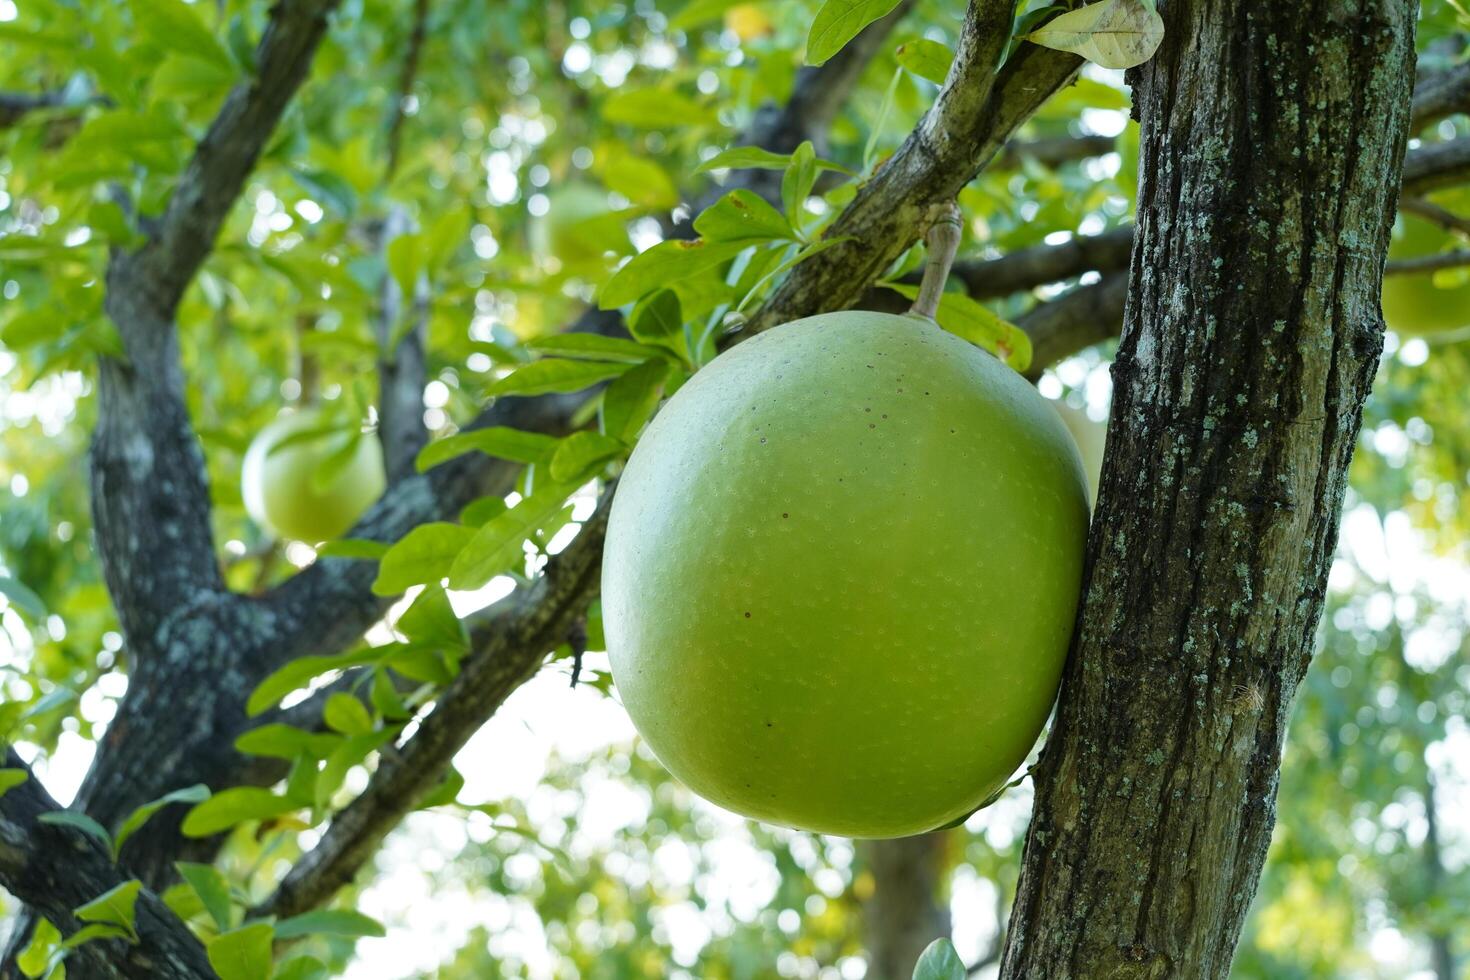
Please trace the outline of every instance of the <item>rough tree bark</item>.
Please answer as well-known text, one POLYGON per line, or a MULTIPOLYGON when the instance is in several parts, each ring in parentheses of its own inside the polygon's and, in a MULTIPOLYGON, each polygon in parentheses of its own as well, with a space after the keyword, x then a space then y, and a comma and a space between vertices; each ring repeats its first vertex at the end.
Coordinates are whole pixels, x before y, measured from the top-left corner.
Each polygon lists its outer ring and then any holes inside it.
POLYGON ((1114 368, 1113 420, 1084 581, 1084 599, 1052 734, 1036 774, 1037 800, 1002 970, 1007 979, 1225 977, 1270 841, 1282 746, 1292 698, 1308 664, 1335 543, 1346 473, 1382 342, 1379 291, 1408 124, 1416 6, 1412 0, 1164 0, 1165 43, 1133 81, 1142 127, 1139 215, 1125 328, 1114 368))

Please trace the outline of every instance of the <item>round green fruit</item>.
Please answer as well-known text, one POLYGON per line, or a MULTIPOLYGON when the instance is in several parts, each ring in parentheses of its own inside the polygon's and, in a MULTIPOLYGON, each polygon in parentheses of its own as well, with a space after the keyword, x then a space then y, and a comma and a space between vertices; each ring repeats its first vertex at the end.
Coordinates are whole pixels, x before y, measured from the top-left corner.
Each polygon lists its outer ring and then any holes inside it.
POLYGON ((385 480, 381 448, 376 437, 330 427, 319 411, 307 410, 281 416, 264 428, 249 446, 242 466, 242 495, 248 512, 257 523, 283 537, 314 543, 334 538, 348 530, 384 490, 385 480), (324 480, 316 475, 326 461, 342 467, 324 480), (347 451, 352 455, 344 461, 336 454, 347 451), (280 445, 294 435, 301 438, 280 445), (355 445, 348 451, 349 438, 355 445))
MULTIPOLYGON (((1383 282, 1382 297, 1384 317, 1389 328, 1402 335, 1428 335, 1470 326, 1470 281, 1447 287, 1436 286, 1434 271, 1404 275, 1386 276, 1383 282)), ((1391 261, 1436 255, 1460 246, 1462 240, 1428 220, 1414 215, 1401 213, 1396 225, 1389 255, 1391 261)))
POLYGON ((1052 704, 1072 631, 1088 516, 1086 478, 1068 433, 1044 398, 997 359, 918 317, 844 311, 805 319, 771 330, 718 357, 675 395, 641 438, 618 486, 606 543, 602 593, 604 623, 615 683, 638 731, 672 774, 713 802, 758 820, 819 832, 877 838, 922 833, 966 815, 1001 788, 1032 747, 1052 704))
POLYGON ((1093 421, 1086 412, 1061 402, 1052 402, 1054 407, 1071 435, 1078 449, 1089 486, 1089 499, 1095 503, 1098 492, 1107 432, 1106 424, 1093 421))

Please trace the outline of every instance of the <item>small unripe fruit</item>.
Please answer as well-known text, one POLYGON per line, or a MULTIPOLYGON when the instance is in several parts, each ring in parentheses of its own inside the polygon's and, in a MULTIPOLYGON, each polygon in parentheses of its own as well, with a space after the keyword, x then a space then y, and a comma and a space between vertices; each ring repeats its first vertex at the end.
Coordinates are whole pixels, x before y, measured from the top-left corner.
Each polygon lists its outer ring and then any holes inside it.
POLYGON ((335 472, 317 476, 322 466, 343 450, 352 433, 338 429, 322 431, 328 424, 319 411, 307 410, 284 415, 267 425, 253 440, 245 456, 242 469, 242 494, 248 514, 259 524, 283 537, 312 543, 336 538, 349 529, 384 490, 385 480, 381 448, 376 436, 358 435, 350 455, 335 472))
POLYGON ((1002 786, 1031 749, 1053 701, 1073 626, 1088 515, 1086 480, 1072 439, 1044 397, 992 356, 917 317, 843 311, 776 327, 720 356, 675 395, 642 437, 621 479, 610 520, 603 570, 603 616, 614 679, 634 724, 666 767, 696 792, 729 809, 770 823, 857 837, 894 837, 928 831, 969 813, 1002 786))

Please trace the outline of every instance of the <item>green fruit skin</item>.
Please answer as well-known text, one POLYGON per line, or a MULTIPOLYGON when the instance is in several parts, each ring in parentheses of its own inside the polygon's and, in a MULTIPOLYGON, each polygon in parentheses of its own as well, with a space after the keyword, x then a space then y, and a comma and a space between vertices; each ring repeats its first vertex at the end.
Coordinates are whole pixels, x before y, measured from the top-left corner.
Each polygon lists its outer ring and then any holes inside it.
POLYGON ((1077 446, 1089 487, 1089 500, 1095 504, 1099 488, 1101 471, 1105 449, 1107 429, 1105 424, 1094 421, 1083 411, 1061 402, 1052 402, 1054 407, 1077 446))
POLYGON ((242 494, 248 512, 257 523, 283 537, 313 543, 336 538, 349 529, 385 489, 385 476, 380 444, 374 436, 359 437, 352 459, 323 487, 314 486, 314 475, 320 465, 344 444, 338 432, 303 440, 271 452, 272 447, 293 434, 325 426, 320 412, 307 410, 281 416, 264 428, 253 440, 245 456, 242 469, 242 494))
POLYGON ((801 829, 870 839, 927 832, 969 813, 1004 784, 1032 747, 1053 702, 1073 626, 1088 518, 1087 483, 1072 439, 1044 397, 992 356, 918 318, 846 311, 784 324, 721 355, 678 392, 641 438, 616 491, 605 550, 602 595, 604 622, 615 682, 636 727, 668 770, 703 797, 749 817, 801 829))
MULTIPOLYGON (((1402 335, 1427 335, 1470 327, 1470 282, 1447 288, 1436 287, 1433 272, 1384 277, 1382 293, 1384 318, 1389 328, 1402 335)), ((1456 247, 1460 239, 1425 219, 1401 213, 1389 254, 1391 260, 1434 255, 1456 247)))

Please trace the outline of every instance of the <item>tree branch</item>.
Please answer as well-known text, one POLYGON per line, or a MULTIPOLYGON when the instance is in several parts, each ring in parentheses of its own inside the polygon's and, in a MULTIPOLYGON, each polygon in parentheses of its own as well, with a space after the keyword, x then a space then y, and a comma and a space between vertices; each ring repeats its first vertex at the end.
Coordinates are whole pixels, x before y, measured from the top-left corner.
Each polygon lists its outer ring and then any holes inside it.
POLYGON ((317 48, 327 28, 327 17, 339 0, 277 0, 256 51, 257 75, 233 88, 220 111, 196 149, 153 235, 134 258, 138 278, 160 316, 170 316, 187 285, 212 249, 219 230, 292 96, 304 81, 317 48))
POLYGON ((292 867, 273 895, 251 912, 251 916, 289 916, 320 906, 353 878, 388 833, 436 786, 454 756, 515 689, 535 674, 548 651, 561 642, 597 592, 602 547, 612 491, 609 487, 593 516, 586 522, 568 547, 549 561, 543 575, 502 602, 471 635, 475 652, 461 663, 460 671, 410 738, 398 750, 383 753, 365 791, 334 817, 318 844, 292 867))
POLYGON ((998 298, 1046 284, 1070 279, 1089 271, 1110 272, 1126 268, 1133 241, 1133 230, 1131 226, 1091 236, 1077 235, 1058 245, 1040 245, 1015 251, 994 259, 959 262, 953 267, 953 274, 963 282, 971 296, 977 299, 998 298))
POLYGON ((1097 135, 1083 135, 1027 140, 1013 140, 1007 143, 991 166, 1006 169, 1017 167, 1023 160, 1029 159, 1048 167, 1056 167, 1062 164, 1114 152, 1117 148, 1117 137, 1097 135))
POLYGON ((1470 218, 1463 217, 1423 198, 1404 196, 1399 200, 1399 211, 1424 218, 1446 229, 1470 235, 1470 218))
POLYGON ((1454 114, 1470 113, 1470 62, 1441 71, 1422 75, 1416 85, 1412 109, 1411 132, 1418 132, 1454 114))
POLYGON ((1118 335, 1121 329, 1128 289, 1128 275, 1120 272, 1108 275, 1096 283, 1077 287, 1048 302, 1040 303, 1016 320, 1016 324, 1026 332, 1032 341, 1033 357, 1028 379, 1035 380, 1048 367, 1093 345, 1118 335))
MULTIPOLYGON (((13 749, 6 745, 4 767, 24 770, 28 779, 0 796, 0 884, 53 923, 66 936, 86 925, 75 918, 73 910, 126 881, 97 841, 74 829, 39 822, 41 814, 63 809, 45 790, 13 749)), ((202 980, 215 977, 200 943, 155 894, 145 889, 139 893, 134 912, 138 943, 115 939, 85 942, 69 953, 69 963, 83 962, 92 976, 162 980, 202 980)))
POLYGON ((387 150, 386 156, 385 181, 390 181, 396 172, 400 155, 402 128, 408 101, 411 97, 427 32, 428 0, 415 0, 414 17, 388 127, 386 140, 387 150))
POLYGON ((1430 191, 1463 183, 1470 182, 1470 136, 1436 143, 1425 143, 1406 154, 1403 171, 1403 192, 1407 194, 1420 195, 1430 191))
POLYGON ((950 200, 996 155, 1012 134, 1049 96, 1075 78, 1081 58, 1023 42, 998 71, 994 68, 1010 33, 1013 4, 1007 0, 972 0, 954 64, 935 103, 897 152, 872 177, 823 236, 828 239, 848 239, 800 263, 747 324, 749 334, 813 313, 850 306, 918 236, 930 206, 950 200))
MULTIPOLYGON (((423 396, 427 370, 426 329, 429 301, 427 280, 421 276, 411 298, 404 297, 402 288, 385 263, 374 324, 379 356, 377 370, 379 381, 378 428, 389 484, 394 484, 414 473, 414 460, 429 438, 423 417, 424 409, 423 396)), ((377 233, 378 248, 383 254, 395 238, 410 231, 410 217, 401 205, 392 205, 377 233)))

